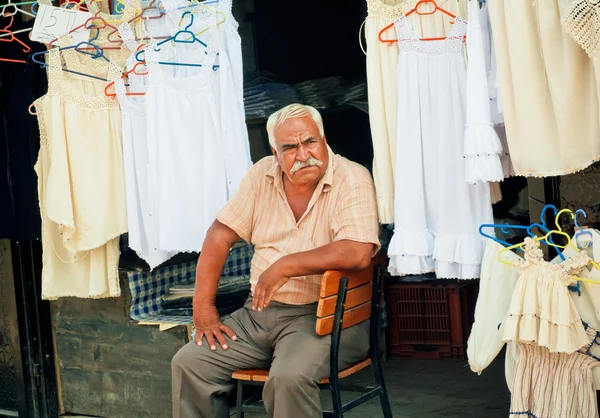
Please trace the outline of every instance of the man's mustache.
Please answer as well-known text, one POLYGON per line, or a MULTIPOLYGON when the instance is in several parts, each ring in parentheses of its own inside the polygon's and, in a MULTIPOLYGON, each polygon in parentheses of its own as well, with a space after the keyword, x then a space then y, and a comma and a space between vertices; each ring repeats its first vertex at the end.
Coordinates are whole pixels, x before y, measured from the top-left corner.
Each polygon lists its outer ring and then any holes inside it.
POLYGON ((297 171, 303 168, 313 166, 319 166, 323 165, 323 162, 313 157, 309 157, 309 158, 306 162, 300 161, 296 161, 292 167, 289 174, 293 174, 297 171))

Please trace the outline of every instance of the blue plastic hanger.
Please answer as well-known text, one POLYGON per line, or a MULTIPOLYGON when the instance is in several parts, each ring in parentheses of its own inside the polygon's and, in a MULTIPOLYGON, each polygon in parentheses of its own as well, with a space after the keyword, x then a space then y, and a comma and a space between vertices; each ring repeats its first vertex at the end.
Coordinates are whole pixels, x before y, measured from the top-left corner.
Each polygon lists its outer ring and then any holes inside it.
MULTIPOLYGON (((541 220, 541 223, 534 223, 528 226, 516 225, 490 224, 482 224, 479 228, 479 233, 483 236, 499 243, 504 246, 509 246, 513 245, 505 241, 501 240, 494 236, 487 234, 482 231, 485 228, 498 228, 505 234, 509 232, 509 230, 525 230, 530 237, 534 237, 537 235, 532 231, 536 227, 542 231, 542 232, 547 234, 550 230, 547 225, 546 216, 545 217, 547 210, 552 209, 555 214, 558 213, 558 209, 552 204, 548 204, 543 208, 540 216, 541 220)), ((563 261, 566 259, 562 252, 557 251, 559 256, 563 261)), ((548 244, 554 244, 552 237, 551 235, 548 240, 548 244)), ((520 247, 517 249, 523 251, 520 247)))
MULTIPOLYGON (((191 12, 187 11, 182 15, 183 19, 186 15, 190 15, 190 22, 185 28, 176 32, 173 36, 158 43, 153 47, 156 52, 160 51, 160 46, 168 42, 172 41, 176 43, 184 43, 189 44, 198 42, 205 47, 209 46, 199 39, 193 32, 189 30, 194 21, 194 16, 191 12)), ((163 65, 191 66, 196 67, 203 67, 203 64, 158 61, 157 63, 163 65)), ((142 49, 136 53, 136 60, 139 62, 145 62, 145 58, 141 58, 141 54, 145 52, 145 49, 142 49)), ((212 69, 216 71, 219 67, 219 65, 212 65, 212 69)), ((206 50, 204 54, 207 54, 206 50)))
MULTIPOLYGON (((96 28, 96 35, 88 41, 82 41, 75 45, 59 48, 59 51, 74 49, 78 52, 89 55, 93 58, 102 58, 110 63, 110 60, 104 55, 104 51, 98 46, 91 42, 99 38, 99 29, 96 28), (95 50, 91 52, 87 50, 79 49, 81 48, 92 48, 95 50)), ((42 68, 47 67, 47 63, 36 58, 51 51, 49 50, 33 53, 31 56, 32 61, 42 66, 42 68)), ((102 81, 106 81, 106 79, 104 78, 89 74, 63 68, 62 71, 84 76, 102 81)))
POLYGON ((581 225, 579 224, 578 217, 579 214, 583 215, 584 218, 587 218, 587 214, 583 209, 579 209, 575 212, 574 216, 574 220, 575 226, 578 230, 574 235, 573 239, 574 239, 577 246, 577 247, 581 249, 577 243, 577 236, 585 235, 589 235, 592 240, 593 240, 593 234, 588 230, 583 229, 581 225))

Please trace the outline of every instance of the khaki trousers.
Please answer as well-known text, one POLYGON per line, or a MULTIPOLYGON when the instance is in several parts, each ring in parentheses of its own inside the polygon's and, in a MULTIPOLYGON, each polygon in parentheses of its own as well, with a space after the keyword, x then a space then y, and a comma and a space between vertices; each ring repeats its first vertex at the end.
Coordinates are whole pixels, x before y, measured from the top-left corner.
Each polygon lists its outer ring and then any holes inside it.
MULTIPOLYGON (((243 308, 233 313, 224 323, 234 331, 238 339, 234 341, 227 338, 228 350, 218 347, 216 351, 211 351, 204 340, 203 346, 198 346, 192 341, 182 348, 172 359, 172 393, 174 418, 224 418, 229 416, 226 394, 235 388, 235 383, 230 375, 238 369, 270 369, 269 377, 263 389, 263 398, 269 417, 286 418, 322 417, 318 382, 329 375, 331 336, 320 337, 315 334, 316 314, 316 304, 304 305, 288 305, 272 301, 262 312, 252 311, 250 298, 243 308)), ((342 370, 367 357, 369 345, 369 323, 367 321, 342 331, 339 360, 339 366, 342 370)))

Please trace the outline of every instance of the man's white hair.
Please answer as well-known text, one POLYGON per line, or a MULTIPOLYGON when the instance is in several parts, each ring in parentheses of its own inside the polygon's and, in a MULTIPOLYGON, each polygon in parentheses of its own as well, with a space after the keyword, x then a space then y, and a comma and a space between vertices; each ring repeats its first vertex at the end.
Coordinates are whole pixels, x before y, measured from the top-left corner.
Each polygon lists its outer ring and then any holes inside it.
POLYGON ((286 106, 270 115, 267 122, 267 130, 269 141, 272 148, 276 149, 276 142, 274 132, 278 126, 288 119, 307 116, 310 116, 317 125, 320 135, 324 137, 324 130, 322 118, 318 110, 311 106, 299 104, 291 104, 286 106))

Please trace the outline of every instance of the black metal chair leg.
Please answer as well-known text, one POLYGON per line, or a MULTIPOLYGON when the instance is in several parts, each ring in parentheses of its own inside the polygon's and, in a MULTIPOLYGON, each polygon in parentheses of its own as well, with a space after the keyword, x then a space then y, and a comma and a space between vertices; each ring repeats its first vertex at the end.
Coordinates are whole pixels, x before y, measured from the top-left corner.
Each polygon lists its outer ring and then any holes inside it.
POLYGON ((241 380, 238 380, 237 387, 237 391, 236 412, 236 418, 242 418, 244 417, 244 413, 242 410, 243 396, 242 398, 243 392, 243 385, 241 380))
POLYGON ((331 391, 333 407, 333 414, 335 418, 343 418, 342 402, 338 379, 331 379, 331 391))
POLYGON ((385 384, 382 368, 381 362, 379 358, 374 358, 372 367, 373 367, 375 378, 377 382, 381 389, 380 396, 380 401, 383 412, 384 418, 391 418, 393 417, 387 391, 385 384))

